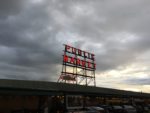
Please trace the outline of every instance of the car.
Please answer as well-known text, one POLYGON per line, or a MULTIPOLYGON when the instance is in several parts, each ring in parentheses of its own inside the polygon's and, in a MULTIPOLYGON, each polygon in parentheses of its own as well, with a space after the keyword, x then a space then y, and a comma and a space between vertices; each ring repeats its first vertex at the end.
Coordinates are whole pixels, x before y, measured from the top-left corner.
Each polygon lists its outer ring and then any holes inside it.
POLYGON ((86 111, 82 110, 69 110, 69 111, 65 113, 88 113, 86 111))
POLYGON ((144 110, 142 106, 141 105, 137 105, 135 106, 137 113, 144 113, 144 110))
POLYGON ((137 113, 136 108, 132 107, 134 106, 128 105, 123 105, 124 113, 137 113))
POLYGON ((96 106, 92 107, 92 108, 100 113, 105 113, 105 112, 104 108, 100 107, 94 107, 96 106))
POLYGON ((112 109, 112 106, 108 105, 98 105, 101 107, 105 110, 105 113, 111 113, 112 109))
POLYGON ((84 113, 105 113, 105 110, 101 107, 96 106, 93 106, 85 108, 86 112, 84 113))
POLYGON ((144 110, 144 113, 150 113, 150 110, 148 106, 143 106, 144 110))
POLYGON ((112 109, 111 113, 124 113, 123 107, 118 105, 114 105, 113 107, 112 105, 112 109))

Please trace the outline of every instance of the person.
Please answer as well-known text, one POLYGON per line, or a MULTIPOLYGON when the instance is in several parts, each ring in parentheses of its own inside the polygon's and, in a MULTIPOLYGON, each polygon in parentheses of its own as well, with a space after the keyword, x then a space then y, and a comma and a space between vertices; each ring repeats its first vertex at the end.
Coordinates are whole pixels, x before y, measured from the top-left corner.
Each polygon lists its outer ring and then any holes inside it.
POLYGON ((45 102, 44 107, 44 113, 49 113, 48 110, 48 102, 45 102))
POLYGON ((48 107, 47 105, 44 109, 44 113, 50 113, 48 111, 48 107))

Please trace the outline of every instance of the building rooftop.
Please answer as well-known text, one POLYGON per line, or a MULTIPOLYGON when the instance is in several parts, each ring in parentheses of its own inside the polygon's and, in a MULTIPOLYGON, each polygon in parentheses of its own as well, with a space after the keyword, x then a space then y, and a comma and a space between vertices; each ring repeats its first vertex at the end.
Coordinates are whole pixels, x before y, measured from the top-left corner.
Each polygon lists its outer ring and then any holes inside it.
POLYGON ((65 93, 66 94, 79 94, 86 95, 109 96, 129 97, 135 97, 146 98, 150 98, 150 93, 146 93, 136 92, 120 90, 107 88, 99 87, 87 86, 71 84, 61 83, 50 82, 42 81, 38 81, 24 80, 20 80, 4 79, 0 79, 0 94, 9 95, 51 95, 56 94, 60 95, 65 93))

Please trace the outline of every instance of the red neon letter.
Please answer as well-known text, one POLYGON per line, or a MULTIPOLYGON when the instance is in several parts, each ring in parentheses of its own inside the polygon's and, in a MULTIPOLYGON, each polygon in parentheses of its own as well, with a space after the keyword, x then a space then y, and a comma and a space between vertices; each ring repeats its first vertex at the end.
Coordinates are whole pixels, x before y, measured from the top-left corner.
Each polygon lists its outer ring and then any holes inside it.
POLYGON ((82 67, 85 67, 86 62, 82 60, 82 67))
POLYGON ((71 47, 67 45, 65 45, 66 47, 66 51, 70 51, 69 50, 71 47))
POLYGON ((73 48, 72 46, 72 53, 75 54, 76 54, 76 48, 73 48))
POLYGON ((77 59, 76 63, 77 61, 77 63, 75 64, 80 65, 80 59, 77 59))
POLYGON ((91 64, 92 63, 88 62, 88 68, 91 68, 91 64))
POLYGON ((84 50, 84 57, 87 58, 86 53, 84 50))
POLYGON ((82 50, 78 49, 78 55, 81 56, 81 51, 82 50))
POLYGON ((64 55, 64 62, 68 62, 68 56, 66 55, 64 55))
POLYGON ((96 69, 96 64, 92 64, 94 65, 94 69, 96 69))
POLYGON ((74 63, 74 59, 75 60, 72 56, 70 62, 70 63, 74 63))
POLYGON ((91 57, 93 61, 94 59, 94 54, 91 54, 91 57))
POLYGON ((88 53, 88 58, 90 58, 90 53, 88 53))

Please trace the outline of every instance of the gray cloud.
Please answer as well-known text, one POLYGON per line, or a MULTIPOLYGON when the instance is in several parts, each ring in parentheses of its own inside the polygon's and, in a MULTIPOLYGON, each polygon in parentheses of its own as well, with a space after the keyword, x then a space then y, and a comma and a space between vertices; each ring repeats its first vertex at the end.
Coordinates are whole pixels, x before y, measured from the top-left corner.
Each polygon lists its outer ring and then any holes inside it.
POLYGON ((25 3, 24 1, 18 0, 10 0, 12 1, 8 0, 2 0, 4 1, 0 1, 0 11, 1 17, 7 17, 8 15, 12 15, 16 14, 20 12, 20 9, 22 9, 25 3))
POLYGON ((146 78, 136 78, 132 79, 134 78, 130 79, 126 79, 124 82, 131 85, 149 85, 150 83, 150 77, 146 78))
MULTIPOLYGON (((150 46, 149 31, 150 27, 149 22, 150 18, 149 13, 150 9, 149 5, 149 1, 145 0, 122 1, 118 0, 114 1, 102 0, 93 0, 95 1, 87 0, 53 0, 25 1, 17 0, 11 1, 7 0, 5 2, 0 0, 0 52, 0 70, 1 78, 33 79, 38 79, 54 81, 57 79, 61 71, 61 67, 62 53, 63 48, 62 44, 65 43, 70 44, 76 47, 96 53, 97 72, 102 72, 114 69, 116 69, 120 66, 126 66, 135 62, 137 58, 149 51, 150 46)), ((138 79, 136 83, 140 83, 138 79)))

